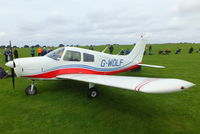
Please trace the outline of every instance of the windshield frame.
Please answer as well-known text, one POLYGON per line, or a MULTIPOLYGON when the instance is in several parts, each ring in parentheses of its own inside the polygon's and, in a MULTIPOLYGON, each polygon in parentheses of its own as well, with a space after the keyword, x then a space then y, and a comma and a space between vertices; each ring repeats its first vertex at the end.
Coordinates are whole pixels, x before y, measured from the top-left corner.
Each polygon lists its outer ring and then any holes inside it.
POLYGON ((57 61, 61 61, 59 60, 63 57, 65 50, 65 48, 63 47, 59 48, 58 48, 47 54, 45 56, 57 61))

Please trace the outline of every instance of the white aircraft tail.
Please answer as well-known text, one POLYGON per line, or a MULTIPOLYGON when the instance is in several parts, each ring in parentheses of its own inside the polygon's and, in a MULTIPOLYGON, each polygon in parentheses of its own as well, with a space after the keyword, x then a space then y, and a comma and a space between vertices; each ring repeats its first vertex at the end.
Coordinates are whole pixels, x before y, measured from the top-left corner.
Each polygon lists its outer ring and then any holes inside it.
POLYGON ((146 44, 145 40, 143 38, 138 41, 133 49, 129 54, 130 55, 127 55, 128 58, 133 59, 135 60, 133 61, 138 63, 143 61, 142 60, 143 57, 146 44))

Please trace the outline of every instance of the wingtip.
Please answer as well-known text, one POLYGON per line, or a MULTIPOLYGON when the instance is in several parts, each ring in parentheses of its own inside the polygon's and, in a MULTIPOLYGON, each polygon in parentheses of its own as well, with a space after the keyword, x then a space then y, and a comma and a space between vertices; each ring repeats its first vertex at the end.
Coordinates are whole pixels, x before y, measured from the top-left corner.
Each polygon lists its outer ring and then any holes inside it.
POLYGON ((142 87, 140 91, 142 92, 151 93, 169 93, 176 92, 188 89, 194 86, 195 86, 195 84, 184 80, 178 79, 158 79, 155 81, 153 81, 149 83, 142 87))

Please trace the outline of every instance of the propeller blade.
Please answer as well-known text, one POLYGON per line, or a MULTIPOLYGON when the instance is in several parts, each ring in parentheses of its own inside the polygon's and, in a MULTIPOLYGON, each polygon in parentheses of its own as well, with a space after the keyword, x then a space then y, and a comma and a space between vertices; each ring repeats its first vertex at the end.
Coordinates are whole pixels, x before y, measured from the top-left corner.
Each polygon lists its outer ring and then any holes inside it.
POLYGON ((12 48, 11 41, 9 42, 10 44, 11 55, 11 59, 13 62, 13 68, 11 68, 11 72, 12 80, 13 89, 15 89, 15 74, 14 70, 15 64, 13 60, 13 55, 12 48))
POLYGON ((11 72, 12 80, 13 89, 15 89, 15 77, 14 68, 11 68, 11 72))

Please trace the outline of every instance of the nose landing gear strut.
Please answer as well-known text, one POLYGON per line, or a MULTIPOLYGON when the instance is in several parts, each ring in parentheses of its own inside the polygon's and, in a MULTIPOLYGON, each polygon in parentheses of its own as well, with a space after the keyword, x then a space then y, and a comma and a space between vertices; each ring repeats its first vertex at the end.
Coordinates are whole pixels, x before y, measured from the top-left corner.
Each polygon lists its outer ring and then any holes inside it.
POLYGON ((35 85, 35 82, 36 81, 32 80, 32 84, 28 86, 27 87, 25 90, 26 95, 29 96, 35 95, 37 93, 37 89, 35 85))

